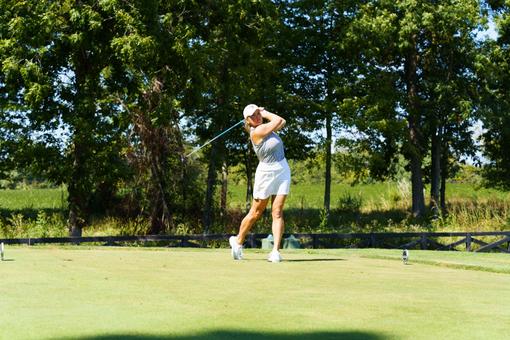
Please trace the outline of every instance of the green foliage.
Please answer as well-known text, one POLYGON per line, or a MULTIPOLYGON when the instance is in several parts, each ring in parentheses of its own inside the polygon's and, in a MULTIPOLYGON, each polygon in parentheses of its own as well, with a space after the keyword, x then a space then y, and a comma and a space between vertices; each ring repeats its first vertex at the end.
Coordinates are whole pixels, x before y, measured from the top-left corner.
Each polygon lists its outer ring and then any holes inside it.
MULTIPOLYGON (((345 183, 337 183, 332 186, 332 208, 328 216, 322 207, 322 184, 293 184, 285 208, 286 231, 291 232, 353 232, 416 231, 426 230, 443 231, 487 231, 507 228, 510 220, 510 198, 506 192, 481 188, 466 181, 449 183, 449 194, 448 215, 441 215, 435 219, 416 220, 408 213, 411 190, 409 180, 403 180, 399 182, 392 182, 352 185, 345 183)), ((59 235, 67 230, 64 226, 66 219, 62 213, 61 202, 65 200, 60 189, 33 189, 29 190, 0 190, 1 232, 5 237, 35 237, 43 235, 59 235)), ((115 212, 105 215, 96 215, 84 229, 84 235, 131 235, 146 234, 150 232, 150 219, 137 211, 131 211, 139 202, 131 202, 126 195, 115 212)), ((214 209, 216 223, 211 226, 211 232, 220 233, 237 232, 240 222, 247 212, 244 208, 245 184, 235 185, 230 184, 229 207, 226 215, 221 215, 218 208, 214 209)), ((195 207, 189 201, 187 207, 191 211, 184 211, 175 216, 175 229, 164 231, 170 233, 190 233, 194 234, 202 232, 200 208, 199 201, 195 207)), ((271 219, 269 207, 253 231, 263 233, 270 231, 271 219)))
POLYGON ((42 210, 37 212, 37 217, 34 219, 29 219, 20 213, 13 214, 6 219, 0 218, 0 238, 28 238, 51 237, 65 237, 68 231, 65 222, 60 213, 54 213, 48 214, 42 210))
POLYGON ((356 196, 349 193, 346 194, 341 196, 338 200, 337 209, 341 212, 359 212, 362 206, 363 200, 362 202, 362 197, 363 196, 359 195, 356 196))
MULTIPOLYGON (((292 173, 292 183, 302 183, 317 184, 324 183, 325 161, 325 155, 321 152, 315 152, 314 157, 310 157, 304 160, 290 160, 289 163, 292 173)), ((331 182, 334 183, 341 183, 350 181, 349 177, 338 171, 336 167, 332 167, 331 182)))
POLYGON ((483 180, 482 175, 483 171, 481 168, 470 165, 462 165, 459 170, 452 179, 453 182, 458 183, 469 183, 477 187, 481 185, 483 180))
POLYGON ((363 160, 373 177, 380 178, 391 177, 394 162, 398 160, 398 154, 403 154, 409 162, 409 168, 413 177, 413 212, 423 216, 423 181, 429 179, 433 184, 435 193, 442 176, 450 179, 454 174, 452 155, 458 160, 460 154, 474 155, 475 149, 469 127, 476 112, 476 80, 474 63, 478 54, 477 43, 472 33, 484 23, 485 19, 477 1, 420 2, 403 0, 390 2, 369 2, 361 4, 348 36, 354 45, 363 46, 360 60, 358 90, 361 97, 348 103, 354 114, 347 113, 344 119, 359 131, 351 141, 349 150, 355 151, 357 159, 353 160, 353 166, 363 160), (430 155, 432 159, 431 168, 427 168, 424 160, 430 155))
MULTIPOLYGON (((0 3, 0 186, 15 187, 14 171, 53 185, 66 184, 68 203, 59 205, 69 210, 71 227, 78 229, 91 223, 95 215, 150 218, 153 232, 183 229, 199 231, 203 212, 219 217, 215 193, 219 168, 224 163, 238 172, 236 183, 244 183, 254 170, 256 162, 244 132, 236 129, 199 155, 199 159, 183 160, 188 141, 198 145, 239 120, 243 105, 253 102, 263 105, 286 118, 288 123, 282 134, 293 171, 293 184, 361 184, 385 179, 413 185, 409 195, 394 190, 378 202, 380 209, 395 204, 404 217, 410 201, 422 196, 424 182, 437 187, 441 177, 458 182, 478 183, 477 173, 458 166, 460 158, 476 154, 471 127, 478 118, 484 123, 483 145, 487 164, 483 172, 487 184, 506 189, 510 187, 509 130, 509 5, 503 1, 325 1, 298 0, 258 1, 92 1, 21 1, 5 0, 0 3), (486 25, 489 6, 498 30, 498 41, 477 41, 475 32, 486 25), (336 136, 337 146, 331 163, 329 151, 336 136), (405 183, 411 172, 414 181, 405 183)), ((326 220, 315 211, 310 228, 326 220)), ((331 194, 324 189, 324 205, 331 194)), ((332 193, 333 207, 340 196, 332 193)), ((221 228, 221 217, 213 228, 221 228)), ((309 197, 304 194, 302 209, 309 197)), ((354 209, 352 219, 360 217, 354 209)), ((369 204, 363 195, 362 205, 369 204)))
POLYGON ((497 1, 489 1, 494 10, 494 20, 498 34, 497 41, 486 41, 483 47, 483 52, 477 60, 477 69, 481 83, 480 88, 481 119, 485 129, 480 139, 484 146, 483 150, 486 162, 483 173, 485 185, 501 188, 508 190, 510 186, 510 160, 509 149, 510 131, 509 127, 510 121, 509 111, 510 107, 509 82, 509 69, 510 15, 510 9, 507 2, 497 1))

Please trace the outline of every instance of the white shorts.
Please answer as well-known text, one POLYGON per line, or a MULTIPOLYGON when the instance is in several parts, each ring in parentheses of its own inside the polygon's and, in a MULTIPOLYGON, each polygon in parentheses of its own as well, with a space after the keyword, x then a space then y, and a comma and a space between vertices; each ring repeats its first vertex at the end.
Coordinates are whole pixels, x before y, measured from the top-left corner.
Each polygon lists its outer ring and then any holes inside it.
POLYGON ((256 171, 253 192, 253 199, 265 199, 273 195, 288 195, 290 190, 291 174, 289 166, 285 158, 281 162, 267 163, 260 162, 256 171))

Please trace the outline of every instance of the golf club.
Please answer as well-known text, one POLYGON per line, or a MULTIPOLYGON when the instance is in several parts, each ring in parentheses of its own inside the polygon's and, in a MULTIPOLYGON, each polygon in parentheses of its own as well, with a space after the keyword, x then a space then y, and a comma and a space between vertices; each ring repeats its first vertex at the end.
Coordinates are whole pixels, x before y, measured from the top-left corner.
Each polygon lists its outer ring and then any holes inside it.
POLYGON ((244 121, 244 119, 243 119, 229 128, 219 134, 212 139, 208 141, 202 145, 193 149, 193 151, 185 156, 186 157, 188 157, 195 153, 204 147, 220 137, 225 134, 231 130, 235 127, 243 123, 244 121))

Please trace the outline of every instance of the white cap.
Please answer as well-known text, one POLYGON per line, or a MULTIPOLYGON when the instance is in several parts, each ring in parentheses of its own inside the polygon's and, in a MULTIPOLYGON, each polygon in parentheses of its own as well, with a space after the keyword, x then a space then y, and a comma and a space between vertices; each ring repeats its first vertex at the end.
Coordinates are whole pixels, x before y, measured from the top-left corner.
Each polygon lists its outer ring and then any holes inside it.
POLYGON ((243 111, 243 115, 245 119, 248 117, 252 116, 258 108, 258 106, 254 104, 250 104, 246 106, 243 111))

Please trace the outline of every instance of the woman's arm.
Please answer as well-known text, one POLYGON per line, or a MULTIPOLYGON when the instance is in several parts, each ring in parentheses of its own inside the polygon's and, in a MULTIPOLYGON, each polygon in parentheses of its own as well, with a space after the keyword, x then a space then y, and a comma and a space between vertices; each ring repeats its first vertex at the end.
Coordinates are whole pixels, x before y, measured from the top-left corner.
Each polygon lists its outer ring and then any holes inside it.
POLYGON ((264 109, 263 109, 261 113, 262 117, 272 121, 273 119, 278 121, 279 122, 275 129, 272 131, 277 131, 281 129, 285 126, 286 122, 286 120, 279 116, 264 109))
POLYGON ((283 118, 262 108, 260 108, 261 117, 269 121, 260 125, 255 128, 251 134, 253 140, 255 144, 259 144, 263 139, 265 137, 271 133, 271 132, 280 130, 285 126, 286 122, 283 118))

